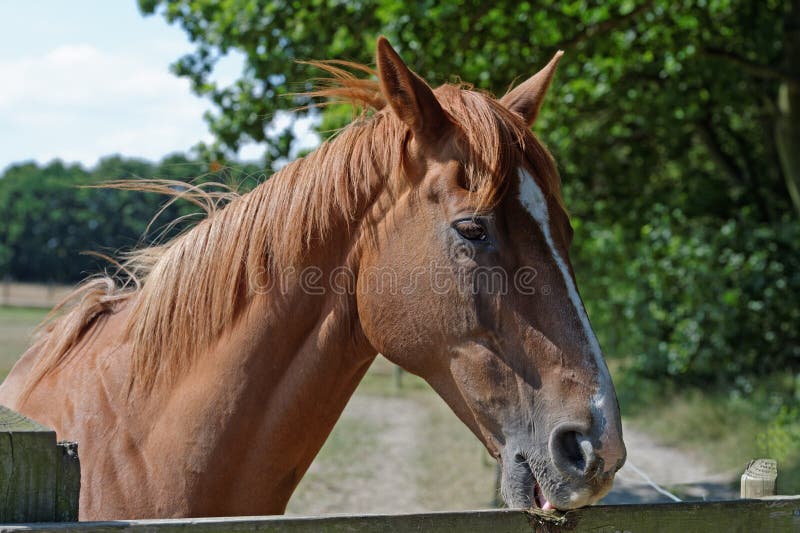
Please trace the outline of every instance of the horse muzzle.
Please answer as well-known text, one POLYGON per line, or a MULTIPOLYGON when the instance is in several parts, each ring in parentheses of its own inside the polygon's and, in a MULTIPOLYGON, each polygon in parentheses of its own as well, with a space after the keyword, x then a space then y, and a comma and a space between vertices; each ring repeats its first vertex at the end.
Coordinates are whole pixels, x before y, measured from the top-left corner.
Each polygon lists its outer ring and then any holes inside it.
POLYGON ((619 440, 622 451, 616 450, 609 454, 604 454, 599 440, 593 439, 575 425, 561 424, 552 430, 545 446, 525 447, 510 439, 499 456, 502 470, 501 491, 504 500, 509 507, 569 510, 595 503, 609 492, 613 484, 614 475, 625 462, 624 444, 619 440), (606 464, 609 459, 613 464, 606 464))

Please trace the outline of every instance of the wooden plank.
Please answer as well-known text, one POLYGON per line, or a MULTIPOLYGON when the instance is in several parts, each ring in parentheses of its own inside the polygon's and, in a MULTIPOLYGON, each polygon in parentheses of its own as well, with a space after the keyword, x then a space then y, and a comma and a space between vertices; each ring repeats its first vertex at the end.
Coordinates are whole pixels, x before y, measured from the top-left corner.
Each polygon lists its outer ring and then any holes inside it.
POLYGON ((740 491, 742 498, 761 498, 774 495, 778 492, 776 491, 777 467, 777 461, 770 459, 757 459, 749 462, 741 478, 740 491))
POLYGON ((81 474, 78 453, 78 443, 65 441, 58 443, 58 468, 56 473, 55 516, 55 521, 64 522, 73 522, 79 519, 78 512, 81 474))
POLYGON ((55 432, 5 407, 0 406, 0 522, 51 521, 55 519, 56 467, 58 461, 55 432))
POLYGON ((723 502, 689 502, 643 505, 602 506, 582 509, 566 515, 567 520, 563 527, 545 527, 540 530, 544 532, 563 531, 587 531, 607 533, 620 531, 665 533, 704 532, 800 532, 800 496, 791 499, 769 501, 751 500, 739 500, 723 502))
POLYGON ((399 515, 336 516, 322 517, 250 517, 69 523, 0 525, 0 533, 23 531, 51 531, 83 533, 106 533, 126 531, 214 533, 225 531, 238 532, 251 531, 283 533, 332 532, 442 532, 461 531, 495 533, 612 532, 697 533, 713 531, 738 532, 800 532, 800 497, 769 500, 742 500, 723 502, 674 503, 647 505, 598 506, 585 508, 557 516, 541 513, 528 513, 518 510, 498 510, 399 515))
POLYGON ((470 511, 459 513, 440 513, 405 515, 377 515, 310 517, 258 517, 216 518, 185 520, 147 520, 83 523, 72 523, 34 524, 7 526, 0 525, 0 533, 25 530, 94 533, 101 533, 125 531, 214 532, 233 532, 252 531, 282 533, 372 532, 381 531, 403 533, 407 532, 446 533, 465 531, 480 533, 529 533, 531 529, 529 517, 522 511, 470 511))

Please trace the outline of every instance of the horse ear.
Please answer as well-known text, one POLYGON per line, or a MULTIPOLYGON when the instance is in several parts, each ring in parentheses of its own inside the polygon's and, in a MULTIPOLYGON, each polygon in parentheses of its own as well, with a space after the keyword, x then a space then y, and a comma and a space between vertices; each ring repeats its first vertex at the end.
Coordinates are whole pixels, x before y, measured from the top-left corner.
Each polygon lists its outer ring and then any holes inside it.
POLYGON ((558 51, 546 66, 530 78, 510 91, 498 101, 507 108, 521 116, 529 127, 533 124, 541 107, 542 102, 556 70, 557 65, 564 51, 558 51))
POLYGON ((378 38, 376 59, 378 70, 378 76, 381 89, 390 106, 402 121, 406 123, 416 137, 432 141, 438 139, 442 134, 447 121, 446 115, 431 89, 424 80, 410 70, 392 47, 386 38, 382 36, 378 38))

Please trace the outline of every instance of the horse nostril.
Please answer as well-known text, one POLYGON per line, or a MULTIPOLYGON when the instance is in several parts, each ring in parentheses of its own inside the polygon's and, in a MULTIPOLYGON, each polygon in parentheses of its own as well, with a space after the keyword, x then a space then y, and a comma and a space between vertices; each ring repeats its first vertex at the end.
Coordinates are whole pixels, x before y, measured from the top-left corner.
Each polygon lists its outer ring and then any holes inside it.
POLYGON ((569 463, 580 471, 584 470, 586 465, 586 461, 581 447, 578 440, 579 434, 573 431, 564 431, 560 437, 560 444, 565 458, 569 463))
POLYGON ((567 469, 580 474, 584 474, 595 462, 595 455, 593 446, 589 438, 577 431, 572 427, 559 427, 552 433, 550 444, 551 452, 554 462, 559 469, 567 469))

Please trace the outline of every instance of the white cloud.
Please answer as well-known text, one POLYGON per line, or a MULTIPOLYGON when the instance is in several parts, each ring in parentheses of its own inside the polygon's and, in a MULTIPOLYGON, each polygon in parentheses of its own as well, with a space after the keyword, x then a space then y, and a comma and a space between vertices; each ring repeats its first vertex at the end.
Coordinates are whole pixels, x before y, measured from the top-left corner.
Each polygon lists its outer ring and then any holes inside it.
POLYGON ((167 65, 176 55, 167 55, 155 59, 146 52, 110 52, 86 43, 60 44, 38 55, 0 59, 0 70, 3 74, 3 81, 0 85, 0 128, 10 133, 0 145, 0 167, 21 159, 31 158, 43 161, 53 157, 93 164, 99 157, 113 153, 157 159, 172 151, 188 149, 199 140, 211 140, 201 115, 211 104, 191 94, 188 80, 179 79, 168 71, 167 65))

